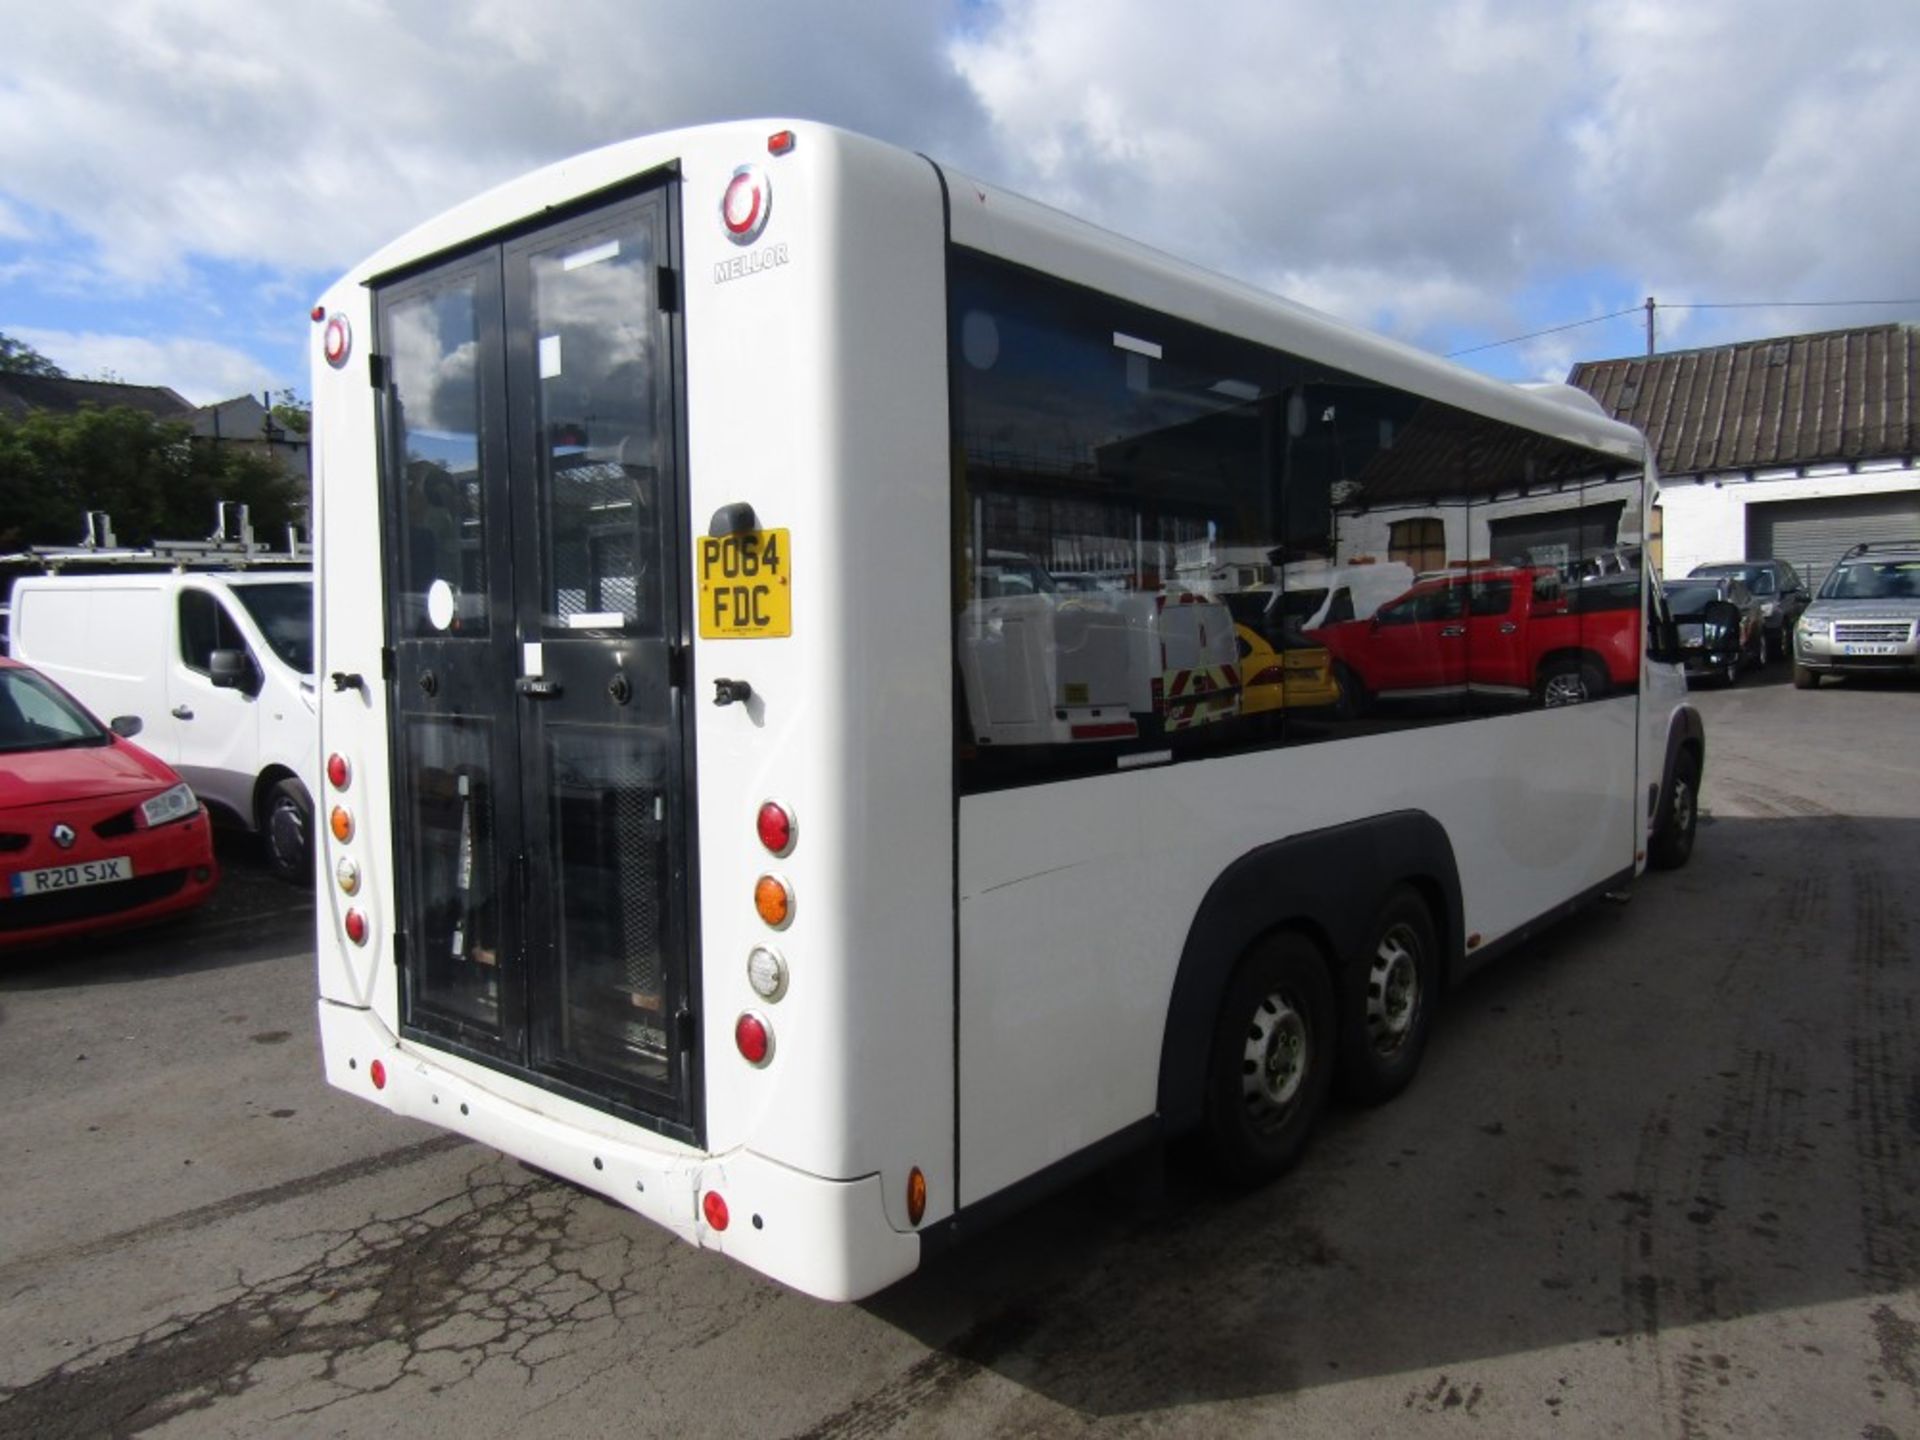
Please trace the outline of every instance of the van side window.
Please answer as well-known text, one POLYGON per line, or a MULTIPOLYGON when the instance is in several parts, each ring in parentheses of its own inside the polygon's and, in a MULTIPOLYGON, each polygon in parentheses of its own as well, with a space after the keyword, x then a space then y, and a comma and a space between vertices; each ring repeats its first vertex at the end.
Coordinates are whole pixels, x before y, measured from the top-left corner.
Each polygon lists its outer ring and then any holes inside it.
POLYGON ((181 657, 188 668, 202 674, 211 674, 211 653, 220 649, 247 651, 248 647, 237 626, 215 596, 205 591, 183 588, 179 596, 179 622, 181 657))

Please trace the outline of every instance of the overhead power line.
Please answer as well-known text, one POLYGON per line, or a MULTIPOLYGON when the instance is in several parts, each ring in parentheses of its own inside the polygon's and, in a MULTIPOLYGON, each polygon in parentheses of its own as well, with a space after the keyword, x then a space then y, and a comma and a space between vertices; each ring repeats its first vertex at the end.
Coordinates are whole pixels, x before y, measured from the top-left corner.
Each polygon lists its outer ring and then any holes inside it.
POLYGON ((1841 308, 1871 306, 1920 306, 1920 298, 1807 301, 1721 302, 1656 302, 1650 297, 1645 304, 1578 320, 1498 341, 1481 344, 1447 353, 1446 358, 1453 358, 1520 343, 1537 338, 1656 309, 1827 308, 1841 308))

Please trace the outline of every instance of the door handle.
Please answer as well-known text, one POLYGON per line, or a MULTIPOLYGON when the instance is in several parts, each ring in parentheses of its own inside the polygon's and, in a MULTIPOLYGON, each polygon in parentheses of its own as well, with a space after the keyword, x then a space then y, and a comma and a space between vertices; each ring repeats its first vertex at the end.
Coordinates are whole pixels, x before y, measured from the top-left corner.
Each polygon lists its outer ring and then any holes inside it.
POLYGON ((173 708, 170 713, 176 718, 182 720, 191 720, 194 716, 194 711, 188 706, 183 704, 173 708))
POLYGON ((558 698, 563 692, 563 686, 561 682, 540 677, 530 677, 524 676, 516 679, 515 686, 517 692, 530 699, 539 700, 558 698))
POLYGON ((1448 626, 1439 631, 1442 638, 1455 638, 1464 636, 1465 632, 1464 627, 1456 626, 1448 626))
POLYGON ((1498 633, 1505 635, 1509 635, 1517 633, 1518 627, 1514 622, 1503 622, 1498 628, 1498 633))

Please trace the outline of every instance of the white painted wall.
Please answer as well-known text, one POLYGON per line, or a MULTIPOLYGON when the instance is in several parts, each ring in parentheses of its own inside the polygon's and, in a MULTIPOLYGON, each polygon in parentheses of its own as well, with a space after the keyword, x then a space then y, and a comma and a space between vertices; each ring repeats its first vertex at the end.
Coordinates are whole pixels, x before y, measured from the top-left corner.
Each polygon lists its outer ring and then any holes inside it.
MULTIPOLYGON (((1664 515, 1662 578, 1686 576, 1698 564, 1745 559, 1746 513, 1748 505, 1920 490, 1920 469, 1904 466, 1880 471, 1806 476, 1793 475, 1749 480, 1740 475, 1663 481, 1659 503, 1664 515)), ((1819 577, 1807 577, 1817 585, 1819 577)))

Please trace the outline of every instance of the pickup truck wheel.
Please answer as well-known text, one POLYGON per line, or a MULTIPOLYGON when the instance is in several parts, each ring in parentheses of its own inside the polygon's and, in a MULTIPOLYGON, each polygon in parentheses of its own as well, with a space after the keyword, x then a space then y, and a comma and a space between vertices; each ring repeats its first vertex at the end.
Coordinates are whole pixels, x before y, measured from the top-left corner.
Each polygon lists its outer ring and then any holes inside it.
POLYGON ((311 799, 303 784, 296 778, 285 778, 276 783, 269 792, 263 810, 261 827, 269 864, 276 876, 291 883, 309 887, 313 882, 312 827, 313 808, 311 799))
POLYGON ((1540 704, 1546 708, 1584 703, 1603 695, 1606 689, 1606 678, 1591 662, 1570 658, 1562 658, 1551 662, 1543 668, 1539 683, 1540 704))
POLYGON ((1339 692, 1339 699, 1334 708, 1336 718, 1345 720, 1358 718, 1368 713, 1372 707, 1372 698, 1358 675, 1344 663, 1334 662, 1333 673, 1339 692))
POLYGON ((1691 750, 1683 750, 1676 759, 1664 810, 1664 817, 1649 846, 1649 861, 1654 868, 1665 870, 1677 869, 1686 864, 1693 847, 1698 815, 1699 761, 1691 750))
POLYGON ((1374 930, 1370 949, 1345 973, 1337 1085, 1343 1097, 1364 1104, 1379 1104, 1400 1093, 1412 1081, 1426 1043, 1437 986, 1438 952, 1433 920, 1423 899, 1412 887, 1400 886, 1389 897, 1374 930))
POLYGON ((1313 943, 1299 934, 1281 933, 1259 943, 1242 957, 1226 987, 1212 1037, 1206 1081, 1205 1138, 1215 1164, 1230 1181, 1253 1183, 1273 1178, 1291 1166, 1302 1151, 1330 1093, 1336 1041, 1334 996, 1324 957, 1313 943))

